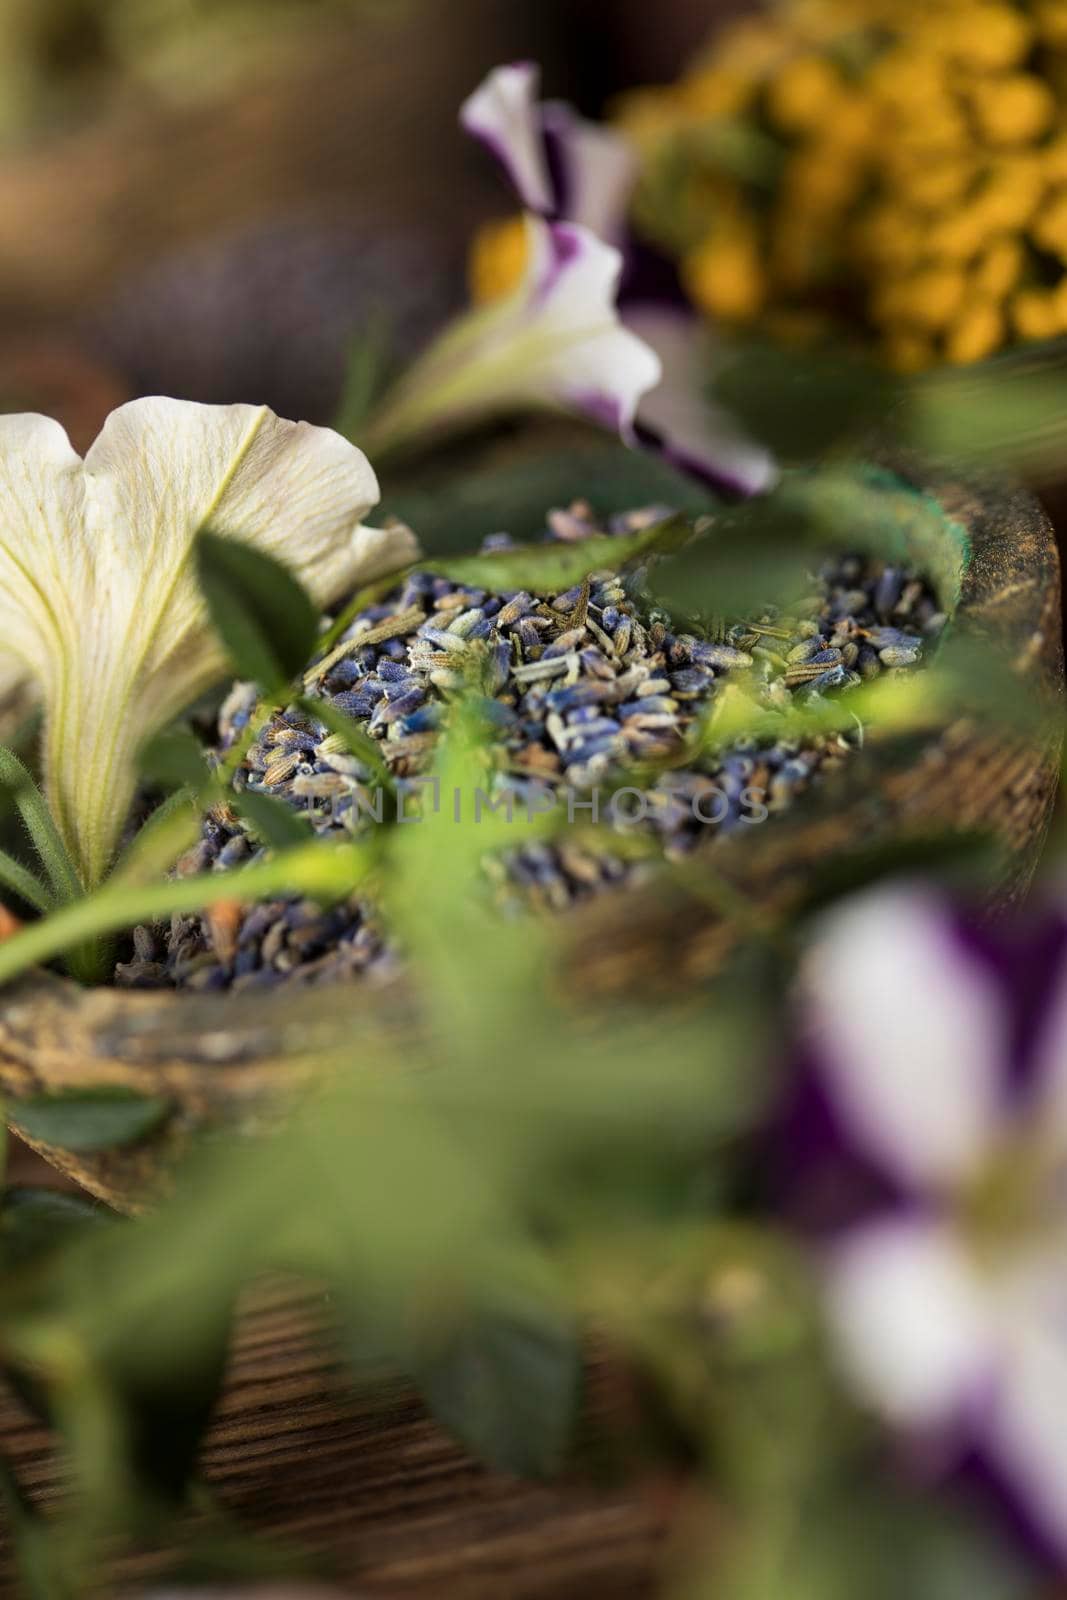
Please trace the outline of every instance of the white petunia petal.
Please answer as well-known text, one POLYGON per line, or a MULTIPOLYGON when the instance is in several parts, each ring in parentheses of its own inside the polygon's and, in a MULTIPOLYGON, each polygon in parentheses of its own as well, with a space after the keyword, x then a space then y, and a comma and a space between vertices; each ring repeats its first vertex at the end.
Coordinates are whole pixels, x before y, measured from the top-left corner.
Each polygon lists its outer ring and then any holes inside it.
POLYGON ((575 223, 547 225, 531 221, 529 229, 529 263, 521 298, 514 307, 536 339, 536 350, 522 377, 529 397, 546 396, 604 422, 630 440, 639 403, 663 376, 659 359, 639 337, 622 326, 615 305, 622 268, 621 255, 575 223))
POLYGON ((363 453, 331 431, 282 421, 263 407, 215 407, 164 399, 143 399, 116 410, 82 463, 57 424, 38 417, 0 417, 0 592, 6 640, 42 685, 46 713, 45 764, 48 795, 57 822, 87 883, 97 883, 107 870, 133 794, 136 750, 144 738, 195 699, 225 669, 221 649, 211 629, 189 564, 194 535, 204 525, 252 544, 285 561, 321 603, 413 556, 407 537, 364 528, 361 520, 378 500, 377 481, 363 453))
POLYGON ((858 1393, 888 1420, 899 1426, 922 1429, 950 1423, 983 1392, 995 1368, 996 1343, 990 1301, 948 1226, 930 1220, 881 1222, 856 1229, 832 1254, 827 1271, 827 1309, 843 1367, 858 1393))
POLYGON ((1034 1522, 1067 1560, 1067 1280, 1062 1253, 1058 1251, 1032 1264, 1020 1278, 1003 1288, 1000 1311, 1005 1350, 1002 1375, 989 1423, 989 1440, 992 1455, 1034 1522))
POLYGON ((775 484, 779 473, 770 453, 745 436, 723 410, 709 401, 707 390, 713 368, 713 335, 695 314, 651 303, 626 305, 624 324, 657 354, 663 366, 663 380, 642 401, 637 418, 643 439, 658 446, 665 458, 681 469, 713 485, 749 495, 764 492, 775 484))
POLYGON ((940 901, 924 891, 905 887, 879 890, 857 899, 826 918, 807 964, 803 986, 812 1018, 813 1036, 827 1085, 848 1132, 897 1179, 917 1187, 945 1188, 965 1179, 989 1148, 1002 1105, 999 1073, 1007 1051, 1006 1024, 993 983, 957 942, 940 901))
POLYGON ((517 192, 523 207, 546 215, 556 210, 555 195, 547 163, 537 96, 540 84, 540 70, 533 62, 520 62, 494 69, 461 108, 460 120, 464 129, 485 144, 504 168, 517 192))
POLYGON ((618 243, 624 234, 628 209, 638 170, 637 156, 628 142, 612 130, 581 118, 564 102, 548 102, 540 108, 541 128, 551 154, 558 187, 556 198, 559 216, 586 228, 607 242, 618 243))
POLYGON ((372 422, 367 443, 375 454, 463 428, 500 414, 532 408, 580 412, 632 441, 634 420, 640 400, 659 380, 662 366, 654 352, 621 324, 615 304, 622 264, 620 253, 575 224, 552 224, 527 216, 527 263, 522 283, 512 295, 459 319, 402 378, 372 422))

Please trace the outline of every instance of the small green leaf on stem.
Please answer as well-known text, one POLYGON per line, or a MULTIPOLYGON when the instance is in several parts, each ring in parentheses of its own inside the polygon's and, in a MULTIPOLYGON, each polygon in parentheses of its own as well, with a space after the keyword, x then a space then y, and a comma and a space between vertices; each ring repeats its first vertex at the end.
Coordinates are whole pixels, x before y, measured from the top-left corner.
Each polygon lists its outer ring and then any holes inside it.
POLYGON ((305 589, 285 566, 250 546, 203 530, 196 538, 197 576, 213 622, 239 676, 256 681, 267 694, 277 693, 301 673, 314 650, 318 636, 319 615, 305 589))
POLYGON ((140 750, 140 768, 146 778, 168 788, 189 788, 195 790, 203 785, 208 774, 202 746, 189 729, 178 726, 160 732, 146 742, 140 750))
POLYGON ((0 888, 8 890, 27 904, 43 914, 51 910, 55 903, 54 897, 48 888, 33 872, 5 852, 0 851, 0 888))
POLYGON ((580 1349, 575 1329, 555 1308, 511 1305, 475 1311, 447 1332, 421 1366, 418 1374, 421 1391, 437 1417, 469 1448, 495 1468, 525 1476, 546 1477, 561 1467, 577 1413, 581 1374, 580 1349))
POLYGON ((27 769, 9 749, 0 746, 0 785, 11 790, 18 810, 47 874, 57 900, 62 904, 77 900, 84 893, 81 880, 52 817, 44 797, 27 769))
POLYGON ((139 1142, 158 1129, 172 1112, 171 1102, 161 1097, 140 1095, 120 1086, 102 1086, 94 1088, 67 1090, 8 1103, 7 1115, 16 1128, 31 1139, 76 1152, 89 1152, 127 1146, 139 1142))
POLYGON ((258 838, 267 846, 277 849, 308 843, 309 829, 306 820, 285 803, 269 795, 256 791, 246 789, 230 795, 230 802, 250 826, 258 838))
POLYGON ((424 565, 456 581, 494 593, 522 589, 541 594, 561 593, 579 583, 591 573, 604 569, 616 571, 646 556, 670 554, 682 548, 692 535, 692 525, 685 516, 674 516, 633 534, 595 536, 572 543, 559 542, 469 555, 452 556, 424 565))
POLYGON ((303 710, 323 723, 331 733, 342 740, 348 752, 367 767, 375 781, 388 791, 392 792, 394 781, 382 747, 360 724, 328 700, 303 697, 298 702, 303 710))

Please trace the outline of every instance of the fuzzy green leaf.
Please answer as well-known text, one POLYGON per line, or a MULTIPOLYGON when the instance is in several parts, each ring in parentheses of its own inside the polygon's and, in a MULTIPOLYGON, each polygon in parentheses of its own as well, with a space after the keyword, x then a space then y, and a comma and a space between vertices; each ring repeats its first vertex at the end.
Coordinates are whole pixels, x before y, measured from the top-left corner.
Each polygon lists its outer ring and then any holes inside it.
POLYGON ((46 913, 52 909, 55 903, 53 895, 45 885, 35 874, 6 852, 0 851, 0 889, 6 889, 41 913, 46 913))
POLYGON ((257 791, 246 789, 232 793, 230 803, 248 823, 258 838, 267 846, 279 849, 307 843, 309 838, 309 828, 306 820, 284 801, 257 791))
POLYGON ((342 739, 348 752, 367 767, 376 781, 389 791, 393 789, 393 778, 388 766, 382 746, 355 720, 324 697, 320 699, 305 697, 298 702, 307 713, 322 722, 331 733, 342 739))
POLYGON ((192 732, 188 728, 176 727, 162 731, 147 741, 140 750, 140 768, 145 777, 154 782, 169 788, 189 788, 194 790, 203 786, 208 775, 203 748, 192 732))
POLYGON ((264 860, 227 872, 214 872, 144 884, 129 879, 113 880, 92 895, 26 927, 0 945, 0 985, 31 967, 78 946, 81 942, 181 911, 198 911, 221 899, 249 902, 278 895, 305 895, 331 903, 351 892, 372 868, 373 854, 360 845, 312 839, 264 860))
POLYGON ((172 1103, 161 1097, 143 1096, 117 1086, 63 1091, 10 1103, 7 1115, 17 1129, 31 1139, 72 1151, 85 1152, 124 1147, 140 1141, 158 1129, 171 1113, 172 1103))
POLYGON ((10 749, 0 746, 0 785, 11 790, 18 810, 47 874, 57 899, 63 903, 74 901, 83 894, 83 887, 70 855, 59 833, 43 795, 26 768, 10 749))
POLYGON ((516 541, 534 541, 544 534, 547 513, 554 507, 567 507, 576 499, 586 499, 601 519, 637 506, 655 506, 696 516, 714 510, 718 500, 707 490, 647 452, 631 450, 621 444, 592 436, 571 443, 549 434, 543 442, 535 438, 518 458, 504 462, 487 455, 484 444, 465 451, 449 450, 447 470, 438 465, 405 473, 403 482, 386 494, 382 512, 392 513, 417 530, 424 549, 431 557, 468 550, 486 533, 505 529, 516 541))
POLYGON ((495 592, 524 589, 543 595, 560 593, 579 583, 592 572, 603 570, 617 571, 645 556, 671 554, 687 543, 693 531, 687 518, 675 515, 639 532, 614 536, 596 536, 573 543, 558 542, 449 558, 426 565, 457 582, 495 592))
POLYGON ((547 1477, 560 1467, 570 1440, 580 1395, 581 1357, 574 1326, 546 1307, 511 1306, 478 1312, 448 1334, 417 1374, 422 1392, 433 1413, 469 1448, 496 1469, 526 1476, 547 1477))
POLYGON ((197 575, 213 623, 228 652, 238 676, 256 681, 266 693, 278 692, 304 669, 314 649, 318 635, 319 614, 304 588, 286 567, 252 547, 204 530, 196 538, 197 575))

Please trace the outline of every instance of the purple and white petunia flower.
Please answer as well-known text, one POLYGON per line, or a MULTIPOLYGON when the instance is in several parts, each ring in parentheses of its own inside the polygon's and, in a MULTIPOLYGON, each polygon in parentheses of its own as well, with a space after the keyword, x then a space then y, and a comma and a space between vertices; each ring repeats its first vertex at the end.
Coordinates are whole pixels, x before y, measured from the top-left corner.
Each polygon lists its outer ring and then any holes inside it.
POLYGON ((495 69, 463 105, 460 116, 462 127, 486 146, 501 165, 524 208, 553 221, 563 220, 578 223, 609 242, 619 242, 625 237, 627 212, 637 175, 637 158, 627 141, 602 126, 583 119, 563 101, 539 102, 540 71, 535 62, 520 62, 495 69))
POLYGON ((636 156, 625 139, 605 128, 585 120, 563 102, 539 102, 540 72, 535 63, 521 62, 495 69, 461 108, 461 125, 489 149, 505 172, 523 207, 553 222, 574 222, 623 249, 624 266, 619 299, 623 323, 655 350, 663 365, 662 382, 643 400, 638 417, 638 438, 684 470, 715 487, 747 495, 772 487, 778 473, 770 453, 752 441, 706 396, 710 379, 713 338, 706 324, 687 307, 672 268, 650 255, 629 236, 627 215, 638 171, 636 156))
POLYGON ((773 459, 765 449, 747 437, 731 416, 708 396, 716 355, 714 334, 706 324, 682 308, 670 304, 640 301, 624 306, 623 324, 655 352, 662 366, 662 381, 642 400, 637 419, 637 437, 680 470, 717 488, 746 497, 772 488, 778 475, 773 459))
POLYGON ((929 888, 893 887, 871 892, 829 915, 820 931, 802 979, 812 1070, 795 1110, 789 1149, 802 1202, 819 1225, 829 1321, 844 1370, 866 1401, 918 1448, 916 1458, 940 1471, 979 1467, 1008 1497, 1016 1518, 1067 1571, 1067 920, 1054 919, 1031 935, 992 935, 971 925, 929 888))
POLYGON ((661 379, 661 364, 653 350, 620 323, 615 303, 623 262, 619 251, 576 223, 548 221, 529 213, 525 272, 519 287, 509 296, 457 319, 400 378, 362 435, 378 457, 407 444, 465 429, 500 414, 533 408, 580 413, 617 432, 628 442, 635 442, 635 420, 641 400, 661 379))

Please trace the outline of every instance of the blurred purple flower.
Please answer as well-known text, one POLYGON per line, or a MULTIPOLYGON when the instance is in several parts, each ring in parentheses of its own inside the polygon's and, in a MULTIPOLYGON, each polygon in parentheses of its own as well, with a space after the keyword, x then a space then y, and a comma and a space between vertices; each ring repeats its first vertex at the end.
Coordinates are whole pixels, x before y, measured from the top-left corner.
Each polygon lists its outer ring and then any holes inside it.
POLYGON ((977 1464, 1007 1495, 1018 1520, 1067 1568, 1067 923, 1057 918, 1031 935, 991 935, 969 924, 930 889, 895 887, 873 892, 827 917, 807 965, 803 987, 813 1065, 805 1109, 793 1121, 792 1161, 803 1170, 799 1192, 820 1196, 828 1315, 843 1366, 860 1394, 942 1471, 977 1464))
POLYGON ((654 349, 664 368, 660 384, 643 400, 638 415, 638 438, 684 470, 715 487, 743 494, 756 494, 772 486, 777 474, 770 453, 748 439, 709 398, 715 343, 707 325, 688 308, 674 278, 628 235, 628 207, 638 173, 636 156, 623 138, 601 126, 585 121, 562 102, 539 102, 540 72, 535 63, 521 62, 495 69, 462 106, 461 122, 498 160, 524 207, 550 221, 574 222, 622 248, 624 265, 619 301, 623 323, 654 349))

